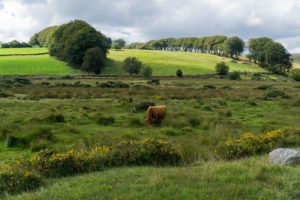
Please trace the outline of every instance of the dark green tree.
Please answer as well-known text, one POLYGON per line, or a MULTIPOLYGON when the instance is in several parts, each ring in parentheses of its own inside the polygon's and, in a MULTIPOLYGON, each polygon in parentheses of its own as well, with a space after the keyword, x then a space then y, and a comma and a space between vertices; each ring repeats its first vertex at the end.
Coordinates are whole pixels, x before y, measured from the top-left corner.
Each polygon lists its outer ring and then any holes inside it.
POLYGON ((178 77, 182 77, 183 75, 183 71, 180 69, 179 68, 176 72, 176 76, 178 77))
POLYGON ((134 74, 139 74, 142 67, 142 62, 140 61, 135 57, 129 57, 124 60, 124 62, 123 67, 124 71, 128 72, 132 76, 134 74))
POLYGON ((125 47, 126 43, 125 40, 121 39, 116 39, 118 40, 114 40, 112 44, 112 48, 118 50, 119 50, 125 47))
POLYGON ((143 67, 141 71, 141 74, 145 77, 147 78, 153 75, 152 74, 153 71, 151 67, 143 67))
POLYGON ((240 38, 236 36, 228 38, 227 38, 224 43, 224 52, 226 56, 232 57, 236 56, 237 57, 244 51, 245 45, 244 41, 240 38))
POLYGON ((229 71, 229 66, 226 65, 225 62, 219 62, 221 63, 217 63, 216 68, 215 66, 216 72, 217 74, 222 75, 227 75, 229 71))
POLYGON ((95 48, 88 49, 85 54, 83 63, 82 64, 81 69, 88 72, 93 72, 97 74, 101 73, 102 70, 105 66, 105 57, 100 48, 98 47, 93 47, 95 48))
POLYGON ((83 21, 79 20, 75 20, 67 24, 60 26, 57 30, 54 35, 53 42, 50 48, 50 55, 56 57, 60 59, 69 62, 73 66, 80 68, 82 65, 87 50, 95 47, 99 47, 105 59, 109 47, 108 40, 103 34, 99 32, 89 24, 83 21))

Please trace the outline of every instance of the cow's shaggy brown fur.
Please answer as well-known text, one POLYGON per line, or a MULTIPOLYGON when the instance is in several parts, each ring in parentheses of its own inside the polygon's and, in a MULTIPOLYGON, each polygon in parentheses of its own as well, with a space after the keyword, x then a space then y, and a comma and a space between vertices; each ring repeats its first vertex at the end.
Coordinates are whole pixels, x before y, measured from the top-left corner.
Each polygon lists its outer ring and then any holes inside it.
POLYGON ((167 107, 163 105, 158 105, 160 106, 150 106, 147 111, 146 114, 146 121, 149 126, 158 125, 160 125, 164 119, 166 115, 167 109, 167 107))

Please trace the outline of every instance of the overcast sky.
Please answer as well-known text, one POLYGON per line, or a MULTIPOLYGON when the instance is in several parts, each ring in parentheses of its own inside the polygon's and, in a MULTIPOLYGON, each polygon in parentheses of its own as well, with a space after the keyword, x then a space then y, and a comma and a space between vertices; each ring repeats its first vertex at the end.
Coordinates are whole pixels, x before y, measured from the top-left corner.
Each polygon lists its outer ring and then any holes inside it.
POLYGON ((0 0, 0 41, 4 42, 16 39, 23 41, 28 41, 33 34, 48 26, 61 24, 76 19, 82 19, 86 21, 108 36, 114 39, 120 37, 125 39, 129 42, 144 41, 161 38, 172 37, 201 36, 223 34, 228 36, 237 35, 246 40, 253 37, 267 36, 281 42, 288 48, 290 52, 300 52, 300 0, 0 0))

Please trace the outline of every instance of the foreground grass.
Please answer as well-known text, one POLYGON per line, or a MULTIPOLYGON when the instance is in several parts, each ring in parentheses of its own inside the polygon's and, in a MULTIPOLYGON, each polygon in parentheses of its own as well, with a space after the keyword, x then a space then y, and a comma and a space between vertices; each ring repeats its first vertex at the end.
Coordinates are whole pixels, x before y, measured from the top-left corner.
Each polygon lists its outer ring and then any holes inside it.
POLYGON ((0 56, 3 55, 19 54, 20 55, 28 54, 32 54, 47 53, 48 51, 48 49, 46 48, 0 48, 0 56))
POLYGON ((45 187, 36 192, 26 193, 16 196, 8 196, 4 199, 20 199, 24 200, 41 199, 62 199, 66 200, 77 199, 254 199, 300 199, 300 194, 299 190, 300 182, 300 168, 273 166, 268 163, 267 156, 262 156, 229 163, 217 162, 200 163, 193 166, 175 168, 171 167, 161 168, 145 167, 122 168, 109 170, 102 172, 89 174, 61 179, 54 179, 47 182, 45 187))
POLYGON ((0 57, 0 75, 60 75, 77 74, 81 74, 81 72, 72 68, 65 63, 49 56, 50 55, 43 55, 39 56, 18 56, 0 57))
POLYGON ((177 69, 183 70, 184 74, 202 74, 211 73, 215 72, 215 67, 216 63, 224 61, 230 66, 230 71, 238 71, 261 72, 265 71, 257 66, 239 63, 233 63, 228 59, 217 56, 206 54, 197 53, 181 52, 156 51, 140 50, 125 50, 119 51, 111 50, 108 56, 112 61, 109 65, 104 71, 103 74, 123 75, 124 73, 121 68, 123 60, 128 57, 136 57, 140 59, 145 65, 153 68, 153 75, 175 75, 177 69))

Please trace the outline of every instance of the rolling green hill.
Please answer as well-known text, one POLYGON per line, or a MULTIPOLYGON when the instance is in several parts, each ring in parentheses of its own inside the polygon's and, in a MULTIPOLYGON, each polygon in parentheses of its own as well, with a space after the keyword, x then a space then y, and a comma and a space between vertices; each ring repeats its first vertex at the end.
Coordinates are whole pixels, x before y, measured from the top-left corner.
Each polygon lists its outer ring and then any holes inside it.
MULTIPOLYGON (((175 75, 176 70, 179 69, 183 70, 184 74, 188 75, 205 74, 214 72, 216 63, 224 61, 229 65, 231 71, 236 71, 263 72, 264 70, 254 65, 230 62, 230 60, 222 57, 207 54, 180 52, 152 51, 140 50, 125 50, 119 51, 111 50, 108 56, 109 60, 108 65, 104 70, 102 74, 105 75, 129 75, 122 70, 122 63, 125 58, 130 57, 137 57, 143 62, 145 66, 149 66, 153 68, 153 75, 175 75)), ((18 54, 22 55, 27 54, 33 54, 44 53, 48 51, 46 48, 25 48, 21 49, 0 49, 0 71, 0 75, 62 75, 83 73, 69 67, 65 62, 58 61, 58 60, 47 55, 31 56, 15 56, 7 57, 1 55, 18 54)))
POLYGON ((21 55, 28 54, 32 54, 47 53, 48 51, 48 49, 46 48, 0 48, 0 56, 3 55, 12 55, 17 54, 21 55))
POLYGON ((112 74, 117 75, 124 74, 121 67, 124 59, 128 57, 136 57, 140 59, 145 65, 153 68, 153 75, 174 75, 177 69, 183 70, 184 74, 200 74, 213 73, 215 70, 215 66, 217 62, 225 61, 230 67, 230 71, 238 71, 261 72, 265 71, 257 66, 239 63, 233 63, 228 59, 222 57, 206 54, 197 53, 181 52, 158 51, 140 50, 125 50, 119 51, 111 50, 108 57, 114 61, 110 63, 108 67, 104 70, 104 74, 112 74))
POLYGON ((296 62, 294 62, 294 67, 299 69, 300 67, 300 61, 296 62))

